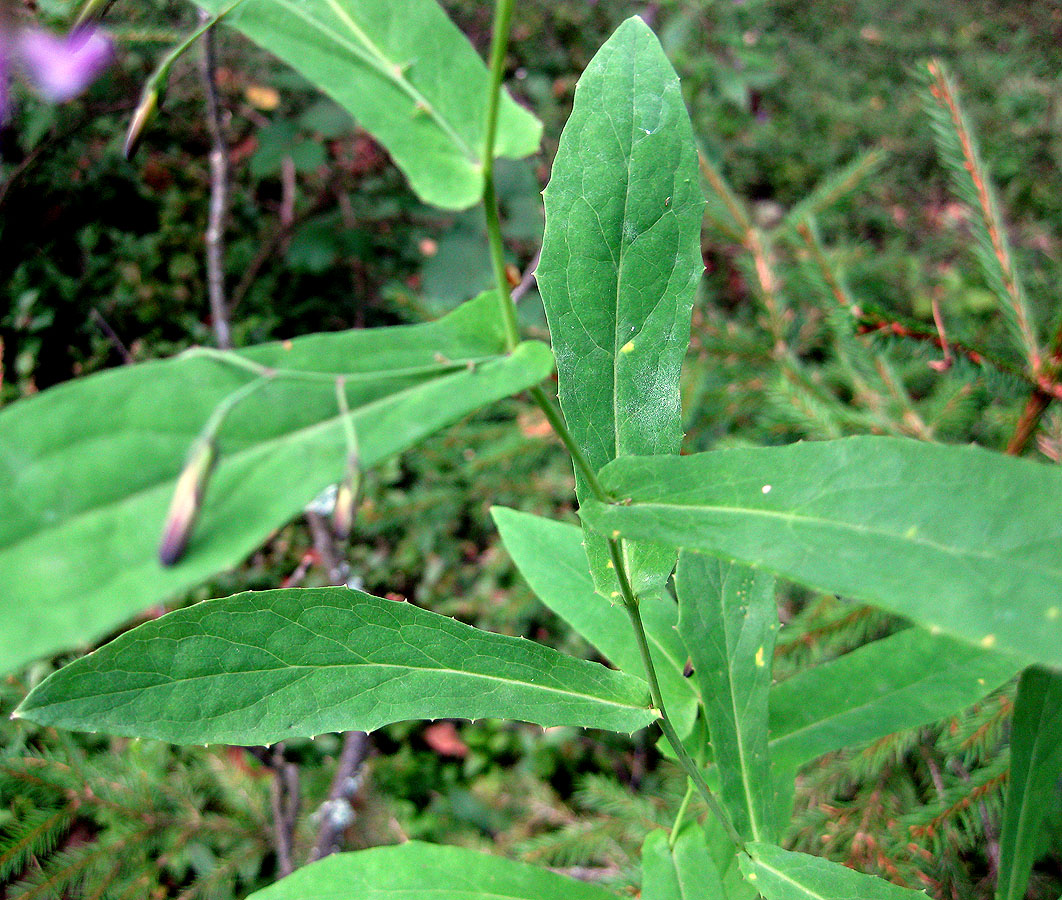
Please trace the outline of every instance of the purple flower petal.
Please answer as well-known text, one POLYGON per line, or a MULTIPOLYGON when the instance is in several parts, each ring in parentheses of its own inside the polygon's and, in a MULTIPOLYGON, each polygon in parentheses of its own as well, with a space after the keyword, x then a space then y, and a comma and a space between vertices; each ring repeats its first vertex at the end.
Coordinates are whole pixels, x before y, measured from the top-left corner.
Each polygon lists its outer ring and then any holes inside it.
POLYGON ((4 31, 0 30, 0 128, 6 121, 9 104, 9 87, 8 82, 11 56, 8 38, 4 31))
POLYGON ((112 56, 112 43, 104 32, 86 26, 62 38, 41 29, 28 29, 20 33, 18 40, 19 57, 30 81, 45 98, 57 102, 69 100, 86 89, 110 63, 112 56))

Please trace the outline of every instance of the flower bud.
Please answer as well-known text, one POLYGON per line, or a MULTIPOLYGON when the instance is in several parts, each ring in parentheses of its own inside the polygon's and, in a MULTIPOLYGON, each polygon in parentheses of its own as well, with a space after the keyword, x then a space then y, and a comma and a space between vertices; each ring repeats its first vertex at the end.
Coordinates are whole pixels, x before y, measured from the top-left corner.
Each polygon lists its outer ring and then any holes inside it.
POLYGON ((137 107, 134 112, 127 132, 123 150, 124 159, 129 160, 137 150, 143 135, 147 128, 154 120, 158 112, 160 101, 160 92, 154 78, 146 84, 137 107))
POLYGON ((347 540, 351 533, 357 508, 360 501, 361 483, 361 472, 358 458, 354 453, 348 457, 346 474, 338 489, 333 512, 332 523, 334 533, 339 540, 347 540))
POLYGON ((73 25, 71 31, 76 31, 89 24, 101 20, 113 4, 114 0, 85 0, 80 9, 73 25))
POLYGON ((159 558, 162 566, 172 566, 182 558, 188 545, 210 476, 217 458, 217 447, 213 435, 197 439, 177 483, 164 527, 159 548, 159 558))

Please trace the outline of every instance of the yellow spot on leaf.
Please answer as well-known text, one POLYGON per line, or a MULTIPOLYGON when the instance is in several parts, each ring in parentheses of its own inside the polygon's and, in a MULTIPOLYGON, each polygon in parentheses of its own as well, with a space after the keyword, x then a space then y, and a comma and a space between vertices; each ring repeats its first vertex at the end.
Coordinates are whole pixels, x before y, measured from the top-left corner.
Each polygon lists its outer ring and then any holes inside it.
POLYGON ((628 341, 620 350, 621 353, 628 354, 633 351, 634 347, 634 341, 628 341))
POLYGON ((755 660, 757 667, 765 667, 764 647, 761 645, 756 653, 755 660))
POLYGON ((1059 619, 1060 612, 1059 607, 1055 606, 1051 606, 1046 612, 1046 617, 1051 620, 1059 619))
POLYGON ((980 644, 983 648, 988 649, 992 647, 996 644, 996 636, 992 634, 988 634, 981 639, 980 644))

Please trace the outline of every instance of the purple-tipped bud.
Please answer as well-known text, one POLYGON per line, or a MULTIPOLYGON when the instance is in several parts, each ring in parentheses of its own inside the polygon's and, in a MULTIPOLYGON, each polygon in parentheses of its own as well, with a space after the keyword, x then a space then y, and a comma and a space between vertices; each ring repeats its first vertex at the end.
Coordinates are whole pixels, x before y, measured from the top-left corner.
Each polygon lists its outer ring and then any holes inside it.
POLYGON ((182 558, 188 545, 217 456, 216 442, 212 436, 198 439, 192 450, 177 483, 164 527, 159 548, 159 558, 162 566, 172 566, 182 558))
POLYGON ((76 31, 91 23, 97 22, 102 19, 115 0, 85 0, 79 11, 71 30, 76 31))
POLYGON ((155 118, 159 109, 160 93, 153 80, 145 86, 139 103, 135 110, 126 134, 123 150, 124 159, 129 160, 134 155, 147 128, 155 118))
POLYGON ((340 540, 347 540, 352 532, 354 518, 360 501, 361 473, 358 457, 352 454, 348 459, 346 476, 339 486, 336 497, 332 520, 334 534, 340 540))

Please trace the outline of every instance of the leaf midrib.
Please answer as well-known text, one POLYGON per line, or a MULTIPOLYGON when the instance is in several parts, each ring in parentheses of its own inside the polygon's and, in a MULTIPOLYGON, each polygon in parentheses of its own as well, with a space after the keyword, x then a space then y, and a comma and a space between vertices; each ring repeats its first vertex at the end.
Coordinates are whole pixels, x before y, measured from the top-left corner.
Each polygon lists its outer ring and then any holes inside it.
MULTIPOLYGON (((231 677, 244 677, 291 670, 306 670, 310 673, 351 669, 362 667, 380 670, 453 674, 473 679, 531 688, 544 693, 592 700, 599 704, 611 706, 624 710, 650 710, 647 706, 632 704, 584 693, 481 673, 445 667, 418 666, 389 663, 353 662, 310 665, 291 663, 272 668, 244 669, 236 671, 221 672, 175 678, 149 686, 92 693, 91 698, 117 698, 131 693, 140 695, 163 688, 169 688, 203 680, 231 677)), ((49 707, 60 707, 68 703, 80 703, 86 698, 76 698, 30 709, 43 709, 49 707)), ((161 672, 131 673, 124 672, 128 674, 166 675, 161 672)), ((634 679, 629 673, 616 673, 634 679)), ((200 635, 199 637, 220 637, 217 635, 200 635)), ((101 674, 106 670, 99 670, 90 674, 101 674)))
POLYGON ((784 746, 785 742, 804 735, 808 732, 852 714, 859 714, 887 702, 898 695, 939 679, 953 679, 957 673, 964 673, 971 661, 966 661, 958 666, 942 671, 937 671, 929 675, 893 688, 888 691, 860 704, 848 707, 838 712, 833 712, 829 716, 815 719, 797 729, 777 734, 770 739, 769 745, 775 747, 784 746))
MULTIPOLYGON (((142 498, 174 480, 175 475, 167 474, 145 486, 112 502, 102 502, 82 510, 73 515, 27 533, 11 543, 0 547, 0 556, 13 551, 21 546, 51 532, 73 526, 83 520, 113 509, 119 509, 142 498)), ((249 454, 256 454, 273 446, 309 437, 316 431, 331 427, 344 417, 338 414, 247 446, 243 449, 225 455, 228 461, 219 463, 219 468, 231 466, 249 454)), ((403 389, 354 408, 353 416, 372 409, 375 405, 393 402, 398 398, 442 378, 462 373, 461 368, 443 373, 437 378, 428 378, 403 389)), ((482 358, 479 364, 487 364, 507 357, 503 353, 495 356, 482 358)), ((392 378, 390 373, 381 372, 381 381, 392 378)), ((194 434, 188 440, 194 439, 194 434)))
MULTIPOLYGON (((894 540, 948 554, 958 558, 967 558, 1019 567, 1034 573, 1043 573, 1062 578, 1062 568, 1053 568, 1046 566, 1033 566, 1023 560, 967 549, 953 547, 927 540, 920 535, 908 537, 901 533, 887 531, 838 519, 832 519, 773 510, 761 510, 748 507, 728 507, 709 504, 679 504, 636 500, 624 509, 655 511, 679 511, 689 513, 708 513, 735 516, 758 517, 850 532, 857 535, 894 540)), ((601 504, 613 509, 613 505, 601 504)))
POLYGON ((416 107, 428 115, 474 166, 480 164, 481 160, 449 122, 403 74, 401 66, 389 58, 368 36, 354 20, 352 16, 334 0, 325 0, 338 18, 349 28, 357 43, 345 40, 324 24, 289 0, 272 0, 297 16, 325 37, 334 41, 373 68, 384 78, 392 82, 415 103, 416 107))
POLYGON ((812 889, 791 877, 784 872, 767 863, 761 859, 754 859, 755 865, 762 868, 791 885, 803 893, 807 897, 813 900, 830 900, 825 895, 814 892, 812 889))

